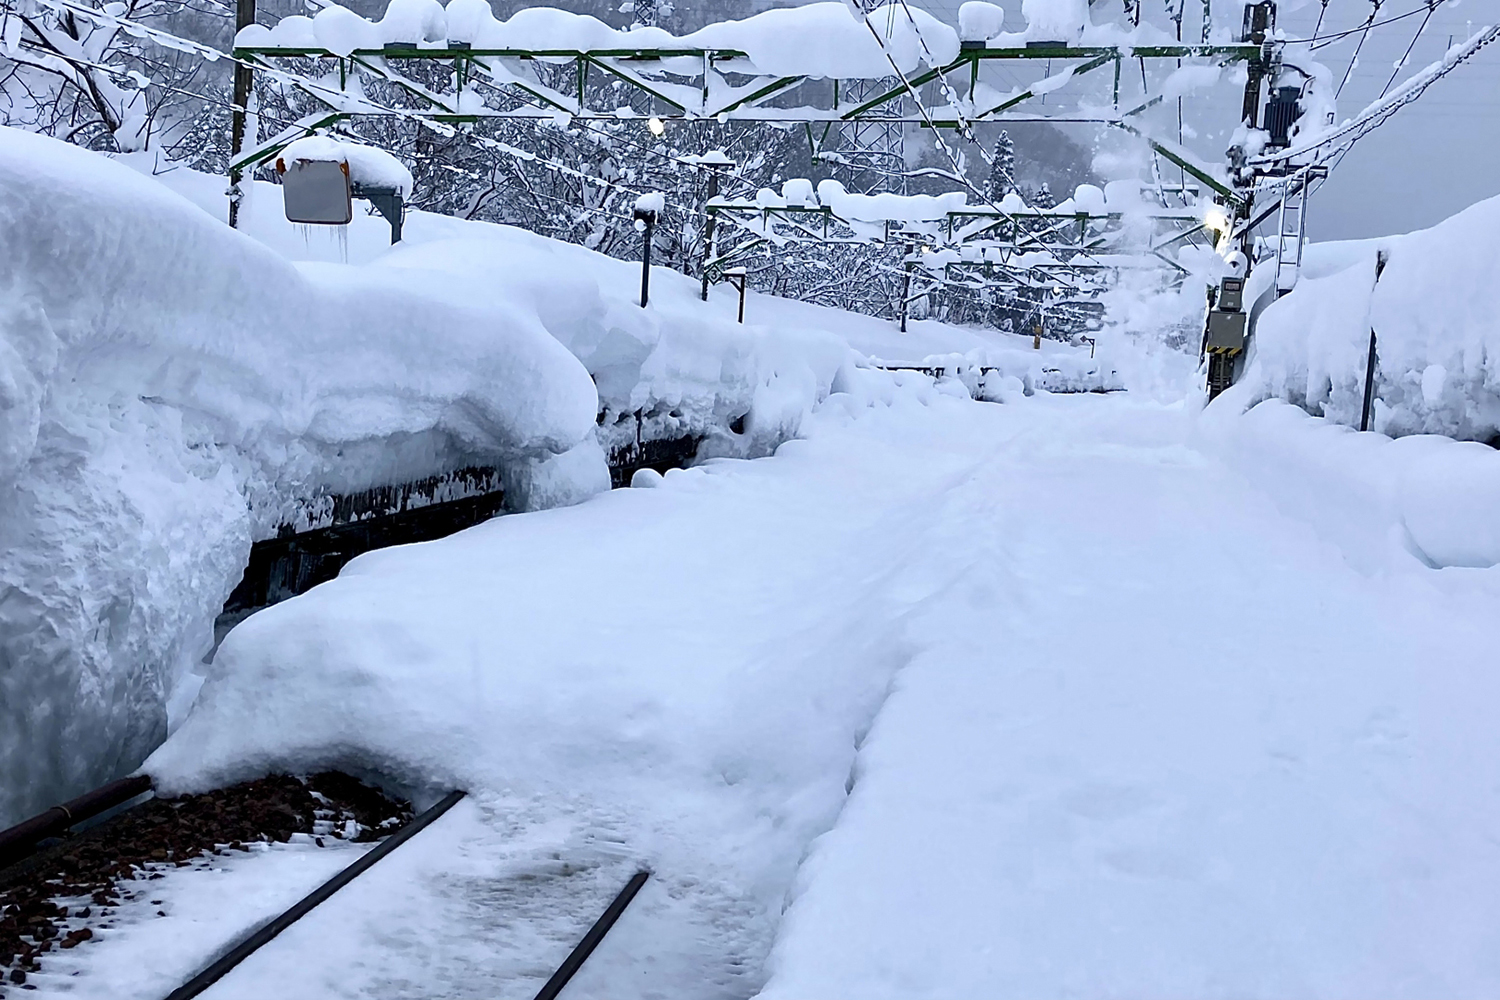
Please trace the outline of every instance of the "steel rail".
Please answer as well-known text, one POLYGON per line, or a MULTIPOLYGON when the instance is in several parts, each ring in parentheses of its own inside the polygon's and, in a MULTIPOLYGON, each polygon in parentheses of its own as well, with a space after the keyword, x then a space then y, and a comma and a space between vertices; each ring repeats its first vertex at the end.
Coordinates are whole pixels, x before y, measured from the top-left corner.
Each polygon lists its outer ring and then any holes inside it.
POLYGON ((64 803, 0 832, 0 868, 25 858, 43 840, 63 833, 78 823, 99 815, 151 790, 153 780, 144 774, 117 780, 64 803))
POLYGON ((465 792, 455 790, 393 834, 290 908, 246 937, 225 954, 167 996, 166 1000, 188 1000, 201 994, 256 951, 374 865, 435 821, 465 797, 465 792))
POLYGON ((642 870, 634 875, 535 996, 534 1000, 554 1000, 582 966, 619 919, 650 876, 650 871, 642 870))

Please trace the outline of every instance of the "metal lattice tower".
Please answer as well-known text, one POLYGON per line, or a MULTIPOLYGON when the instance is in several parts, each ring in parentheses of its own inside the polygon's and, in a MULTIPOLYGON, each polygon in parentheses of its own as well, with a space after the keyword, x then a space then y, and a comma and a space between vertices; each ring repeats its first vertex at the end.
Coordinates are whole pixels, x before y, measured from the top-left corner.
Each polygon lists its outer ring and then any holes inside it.
POLYGON ((631 4, 628 9, 633 15, 633 25, 652 27, 657 26, 661 17, 672 13, 673 7, 672 3, 659 0, 631 0, 631 4))
MULTIPOLYGON (((840 125, 838 154, 844 159, 851 187, 863 193, 892 192, 906 194, 904 134, 903 123, 874 120, 855 120, 840 125)), ((846 81, 840 102, 859 104, 887 92, 900 81, 893 79, 846 81)), ((885 4, 885 0, 853 0, 867 15, 885 4)), ((905 99, 892 107, 898 118, 905 99)))

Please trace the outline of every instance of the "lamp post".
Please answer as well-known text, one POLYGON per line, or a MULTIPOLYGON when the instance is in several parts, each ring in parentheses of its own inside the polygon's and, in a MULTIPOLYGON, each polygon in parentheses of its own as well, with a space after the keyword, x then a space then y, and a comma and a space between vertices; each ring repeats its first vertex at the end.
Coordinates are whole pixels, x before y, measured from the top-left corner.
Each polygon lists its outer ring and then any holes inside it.
MULTIPOLYGON (((652 196, 648 196, 638 201, 633 213, 635 230, 643 235, 641 297, 640 302, 641 308, 646 308, 649 300, 649 289, 651 252, 654 235, 654 229, 658 219, 658 209, 655 204, 645 204, 651 200, 652 196)), ((659 194, 655 200, 660 201, 659 194)))

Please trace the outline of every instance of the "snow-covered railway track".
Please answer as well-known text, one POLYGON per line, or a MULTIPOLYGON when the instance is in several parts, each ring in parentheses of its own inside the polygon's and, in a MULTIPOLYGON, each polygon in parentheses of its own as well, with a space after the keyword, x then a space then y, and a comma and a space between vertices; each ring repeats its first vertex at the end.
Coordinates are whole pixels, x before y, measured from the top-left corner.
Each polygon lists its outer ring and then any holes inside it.
MULTIPOLYGON (((424 822, 411 821, 411 807, 339 772, 325 772, 302 779, 277 775, 194 796, 150 798, 151 779, 144 776, 122 779, 0 833, 0 924, 0 997, 9 989, 35 987, 27 981, 67 952, 151 915, 166 916, 157 881, 178 877, 179 870, 212 872, 235 866, 236 858, 287 849, 342 855, 382 838, 383 854, 370 851, 342 869, 350 879, 437 817, 423 815, 424 822)), ((227 912, 235 908, 220 897, 215 906, 227 912)))
POLYGON ((188 1000, 203 993, 256 951, 435 821, 460 801, 465 793, 456 790, 449 793, 435 804, 269 922, 262 925, 168 996, 167 1000, 188 1000))
MULTIPOLYGON (((419 815, 346 776, 331 771, 303 780, 281 776, 175 800, 150 798, 151 778, 143 776, 120 780, 1 832, 0 877, 0 999, 11 989, 37 990, 35 976, 60 955, 96 939, 96 930, 108 936, 125 910, 146 895, 172 895, 150 885, 176 867, 214 877, 213 856, 252 851, 246 829, 255 826, 261 852, 312 846, 323 850, 326 837, 347 842, 334 855, 359 850, 358 855, 275 915, 264 915, 256 880, 238 879, 240 897, 231 892, 216 902, 229 919, 196 942, 195 970, 165 996, 167 1000, 190 1000, 205 993, 247 959, 440 818, 466 796, 453 790, 419 815), (400 811, 371 828, 348 814, 352 811, 369 821, 372 806, 383 803, 400 811), (163 828, 191 827, 186 844, 163 828), (250 815, 225 817, 225 803, 238 805, 250 815), (71 829, 103 815, 103 822, 72 835, 71 829), (213 845, 194 853, 193 844, 206 841, 213 845), (375 846, 360 850, 355 845, 370 841, 375 846), (308 803, 316 803, 309 825, 308 803), (241 838, 219 843, 236 832, 241 838)), ((536 994, 535 1000, 555 1000, 579 971, 651 877, 643 868, 633 874, 536 994)), ((57 975, 43 979, 44 990, 60 981, 57 975)), ((171 904, 163 899, 150 899, 150 908, 171 904)))

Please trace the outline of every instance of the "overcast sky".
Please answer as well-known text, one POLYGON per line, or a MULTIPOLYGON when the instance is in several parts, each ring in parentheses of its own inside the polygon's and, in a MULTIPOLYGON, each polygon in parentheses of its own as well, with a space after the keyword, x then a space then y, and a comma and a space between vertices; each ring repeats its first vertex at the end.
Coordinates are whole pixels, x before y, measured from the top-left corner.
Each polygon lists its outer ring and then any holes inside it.
MULTIPOLYGON (((1500 194, 1500 44, 1490 45, 1353 148, 1309 204, 1309 228, 1314 239, 1355 238, 1427 227, 1477 201, 1500 194)), ((1378 97, 1425 15, 1420 13, 1372 31, 1340 100, 1340 118, 1348 117, 1378 97)), ((1451 41, 1463 40, 1474 28, 1500 20, 1500 0, 1448 0, 1436 9, 1397 82, 1442 56, 1451 41)), ((1359 26, 1368 15, 1369 0, 1331 0, 1322 33, 1359 26)), ((1319 14, 1320 0, 1304 0, 1299 9, 1284 12, 1281 24, 1296 37, 1309 37, 1319 14)), ((1322 59, 1341 79, 1358 39, 1357 34, 1321 50, 1322 59)), ((1425 7, 1423 0, 1384 0, 1382 18, 1425 7)))

